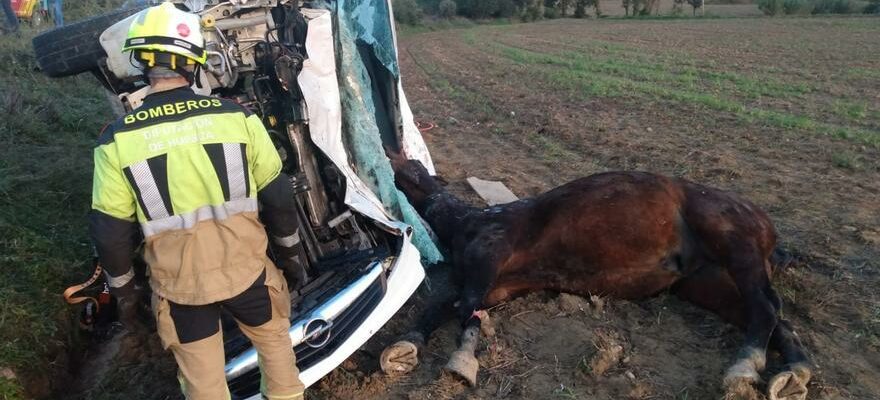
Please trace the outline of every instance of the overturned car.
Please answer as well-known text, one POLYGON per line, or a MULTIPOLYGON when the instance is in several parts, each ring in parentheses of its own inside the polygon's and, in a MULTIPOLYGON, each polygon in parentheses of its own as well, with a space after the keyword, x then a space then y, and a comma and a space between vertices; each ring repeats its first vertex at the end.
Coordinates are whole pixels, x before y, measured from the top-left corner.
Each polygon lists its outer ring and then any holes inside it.
MULTIPOLYGON (((292 293, 291 336, 303 382, 308 386, 330 372, 377 332, 416 290, 425 275, 421 260, 436 261, 440 256, 412 208, 394 187, 393 176, 381 150, 383 146, 399 147, 431 168, 432 162, 414 122, 400 83, 390 0, 317 1, 277 0, 174 0, 176 7, 199 15, 209 58, 192 89, 201 94, 230 98, 259 115, 275 143, 296 196, 302 241, 307 258, 309 283, 292 293)), ((91 72, 105 87, 120 113, 136 110, 149 89, 139 71, 121 51, 129 25, 146 4, 141 4, 41 34, 32 41, 42 71, 53 78, 91 72)), ((256 351, 228 316, 223 322, 228 386, 236 399, 259 398, 260 377, 256 351)))

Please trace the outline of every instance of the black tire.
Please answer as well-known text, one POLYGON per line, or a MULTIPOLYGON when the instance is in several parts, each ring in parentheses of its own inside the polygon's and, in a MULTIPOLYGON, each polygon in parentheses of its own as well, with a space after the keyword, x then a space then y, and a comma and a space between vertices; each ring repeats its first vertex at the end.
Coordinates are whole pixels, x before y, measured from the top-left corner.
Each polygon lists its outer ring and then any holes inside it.
POLYGON ((106 57, 106 53, 100 44, 99 39, 102 32, 117 22, 141 10, 141 7, 115 11, 51 30, 34 37, 32 43, 38 64, 44 74, 50 77, 62 77, 74 75, 96 69, 100 59, 106 57))

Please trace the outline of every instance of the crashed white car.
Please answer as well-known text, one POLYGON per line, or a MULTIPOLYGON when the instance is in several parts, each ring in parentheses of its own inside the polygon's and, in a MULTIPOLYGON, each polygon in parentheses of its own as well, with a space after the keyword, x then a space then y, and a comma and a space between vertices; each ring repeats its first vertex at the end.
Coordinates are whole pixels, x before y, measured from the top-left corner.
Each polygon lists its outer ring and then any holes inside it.
MULTIPOLYGON (((209 57, 195 91, 231 98, 260 115, 275 142, 297 196, 309 263, 310 283, 293 295, 290 335, 294 345, 302 381, 309 386, 338 366, 381 328, 415 291, 425 276, 420 258, 436 250, 410 207, 393 187, 393 177, 382 152, 382 145, 398 147, 433 170, 429 154, 416 127, 400 84, 390 0, 313 1, 279 0, 175 0, 177 7, 200 14, 209 57), (422 244, 420 253, 414 241, 422 244)), ((129 8, 44 33, 32 41, 42 72, 54 77, 93 72, 125 112, 138 107, 147 89, 139 72, 121 50, 131 21, 148 1, 139 8, 129 8)), ((256 351, 231 321, 224 321, 228 384, 235 398, 258 398, 260 382, 256 351)))

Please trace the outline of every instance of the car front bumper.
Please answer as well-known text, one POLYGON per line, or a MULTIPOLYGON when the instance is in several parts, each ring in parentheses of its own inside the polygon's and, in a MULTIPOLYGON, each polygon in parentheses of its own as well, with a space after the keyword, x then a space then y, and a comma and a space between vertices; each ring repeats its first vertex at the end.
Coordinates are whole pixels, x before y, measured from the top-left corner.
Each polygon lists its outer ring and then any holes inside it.
MULTIPOLYGON (((411 242, 411 230, 407 229, 401 232, 403 236, 400 252, 388 266, 376 261, 368 267, 366 272, 333 297, 305 315, 296 319, 288 331, 297 355, 301 381, 308 387, 336 368, 380 329, 409 299, 424 279, 425 273, 420 261, 420 254, 411 242)), ((259 400, 259 370, 256 350, 251 348, 227 362, 225 370, 230 389, 236 397, 251 400, 259 400)))

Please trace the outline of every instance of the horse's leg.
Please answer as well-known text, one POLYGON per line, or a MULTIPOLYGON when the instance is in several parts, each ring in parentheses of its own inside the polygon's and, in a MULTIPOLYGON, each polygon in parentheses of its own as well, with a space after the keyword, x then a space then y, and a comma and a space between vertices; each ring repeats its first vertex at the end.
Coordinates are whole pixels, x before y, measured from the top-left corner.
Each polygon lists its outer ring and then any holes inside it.
MULTIPOLYGON (((748 326, 748 316, 744 300, 731 276, 724 270, 717 267, 706 266, 673 285, 673 292, 682 299, 714 312, 730 323, 744 329, 748 326)), ((809 362, 797 337, 792 331, 788 322, 780 319, 770 338, 770 346, 781 353, 786 364, 786 369, 772 378, 768 387, 770 400, 803 400, 806 396, 806 386, 810 377, 809 362)), ((767 294, 776 313, 781 307, 781 303, 770 287, 767 294)))
POLYGON ((459 339, 459 348, 451 354, 448 362, 444 368, 462 378, 470 385, 475 386, 479 365, 474 353, 479 343, 482 321, 482 300, 487 290, 467 283, 457 309, 458 317, 462 322, 463 331, 459 339))
POLYGON ((422 312, 415 327, 396 342, 384 349, 380 357, 380 368, 389 375, 402 375, 410 372, 417 366, 419 349, 423 348, 431 334, 443 324, 455 316, 455 308, 453 304, 457 298, 456 294, 432 302, 422 312))
POLYGON ((772 298, 769 277, 765 268, 767 262, 754 245, 737 246, 733 249, 729 260, 728 271, 736 285, 745 305, 746 321, 745 343, 741 349, 737 360, 728 370, 724 379, 725 385, 731 388, 738 386, 743 383, 754 384, 760 379, 758 373, 766 366, 766 352, 770 338, 778 323, 777 311, 775 302, 779 298, 772 298))
POLYGON ((506 247, 504 242, 494 241, 492 235, 474 241, 463 253, 459 270, 463 285, 459 303, 457 307, 457 316, 463 327, 459 349, 452 353, 445 369, 465 379, 471 386, 475 385, 479 366, 474 353, 479 342, 482 323, 481 318, 485 315, 483 311, 485 296, 492 288, 497 279, 497 260, 506 259, 510 249, 506 247))
POLYGON ((779 318, 779 322, 771 338, 770 345, 781 353, 786 363, 786 369, 771 378, 767 388, 769 400, 805 400, 808 391, 806 386, 811 377, 811 367, 799 338, 793 330, 789 322, 779 318))

